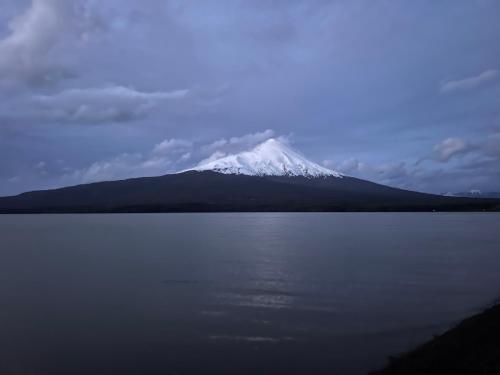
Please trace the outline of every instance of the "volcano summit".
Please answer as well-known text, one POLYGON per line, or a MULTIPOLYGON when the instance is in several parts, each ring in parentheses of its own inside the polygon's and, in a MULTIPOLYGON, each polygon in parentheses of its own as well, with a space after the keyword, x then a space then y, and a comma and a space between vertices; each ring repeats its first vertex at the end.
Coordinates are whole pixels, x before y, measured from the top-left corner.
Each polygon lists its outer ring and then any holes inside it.
POLYGON ((226 174, 240 174, 252 176, 292 176, 315 177, 324 177, 328 176, 341 177, 341 174, 323 167, 307 159, 303 156, 282 143, 272 138, 260 144, 250 151, 243 152, 235 155, 230 155, 198 166, 192 169, 198 171, 213 171, 226 174))

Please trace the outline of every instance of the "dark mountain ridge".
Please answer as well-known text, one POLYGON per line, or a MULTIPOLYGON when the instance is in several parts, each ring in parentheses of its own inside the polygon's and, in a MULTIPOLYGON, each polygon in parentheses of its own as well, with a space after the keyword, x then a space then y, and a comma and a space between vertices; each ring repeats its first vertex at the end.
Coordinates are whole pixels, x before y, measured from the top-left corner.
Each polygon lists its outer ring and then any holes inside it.
POLYGON ((301 176, 256 176, 225 174, 209 171, 188 171, 182 173, 80 185, 51 190, 27 192, 16 196, 0 198, 0 213, 108 213, 131 212, 266 212, 279 211, 288 212, 390 211, 500 211, 500 199, 488 199, 448 197, 402 190, 350 177, 323 176, 314 178, 301 176))

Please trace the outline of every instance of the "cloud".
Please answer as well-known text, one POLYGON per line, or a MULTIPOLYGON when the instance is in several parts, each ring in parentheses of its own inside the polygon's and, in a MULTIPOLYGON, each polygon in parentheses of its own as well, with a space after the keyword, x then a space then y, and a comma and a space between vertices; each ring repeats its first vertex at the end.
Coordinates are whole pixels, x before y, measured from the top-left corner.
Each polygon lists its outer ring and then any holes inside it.
POLYGON ((264 130, 266 131, 249 134, 239 137, 231 137, 229 140, 229 144, 232 145, 247 147, 251 147, 268 139, 274 136, 274 131, 270 129, 264 130))
POLYGON ((225 138, 219 139, 209 144, 202 147, 202 150, 206 152, 215 152, 213 151, 224 149, 225 153, 230 152, 238 152, 247 149, 251 148, 256 145, 268 139, 273 137, 275 133, 273 129, 267 129, 261 132, 251 133, 238 137, 225 138))
POLYGON ((180 139, 166 139, 154 147, 152 153, 155 155, 163 155, 171 153, 175 154, 185 152, 192 148, 193 143, 189 141, 180 139))
POLYGON ((123 179, 136 177, 153 176, 174 172, 176 171, 178 165, 188 160, 191 156, 192 142, 181 139, 167 139, 155 145, 152 150, 146 153, 123 153, 109 159, 95 162, 88 167, 73 171, 64 175, 61 179, 60 184, 74 184, 123 179))
POLYGON ((481 139, 474 141, 467 141, 461 138, 451 137, 444 140, 434 145, 433 150, 430 154, 419 159, 415 164, 415 166, 426 160, 432 160, 442 163, 446 163, 452 159, 460 156, 469 155, 477 161, 482 162, 483 159, 489 161, 492 159, 499 159, 500 163, 500 133, 496 132, 481 139))
POLYGON ((455 80, 449 81, 442 83, 440 89, 441 93, 448 93, 458 91, 463 91, 473 89, 481 85, 496 79, 498 75, 498 71, 493 69, 489 69, 480 73, 479 75, 471 77, 464 78, 459 80, 455 80))
POLYGON ((215 151, 215 152, 211 154, 208 158, 203 159, 197 164, 200 165, 206 164, 221 158, 226 156, 227 154, 223 152, 219 151, 215 151))
POLYGON ((431 191, 430 187, 434 184, 440 188, 449 182, 449 175, 439 168, 425 168, 418 166, 408 161, 392 161, 383 163, 364 162, 355 158, 349 158, 337 164, 327 160, 328 166, 346 175, 371 181, 394 187, 418 191, 431 191))
MULTIPOLYGON (((197 163, 200 165, 208 163, 223 157, 227 155, 249 150, 261 143, 271 138, 275 137, 275 131, 271 129, 266 129, 266 130, 259 132, 244 134, 246 135, 219 139, 205 145, 201 145, 199 148, 199 155, 205 156, 197 163)), ((277 137, 281 142, 289 142, 289 136, 284 136, 282 135, 277 137)))
POLYGON ((338 163, 330 159, 326 159, 321 162, 326 167, 337 171, 343 174, 348 175, 357 172, 361 171, 363 167, 363 163, 362 163, 356 158, 350 158, 338 163))
POLYGON ((42 161, 38 162, 35 166, 35 168, 40 169, 44 169, 46 167, 46 163, 45 161, 42 161))
POLYGON ((464 154, 468 152, 472 149, 472 146, 465 141, 459 138, 448 138, 434 146, 433 153, 431 156, 432 159, 441 162, 448 162, 452 158, 458 155, 464 154))
POLYGON ((485 137, 474 141, 453 137, 449 137, 436 144, 428 155, 419 159, 414 163, 409 160, 392 161, 387 163, 377 163, 363 162, 356 158, 349 158, 337 163, 329 159, 323 160, 323 165, 336 170, 344 174, 401 188, 420 191, 439 193, 450 191, 463 191, 480 187, 484 190, 497 190, 500 182, 500 133, 495 132, 485 137), (424 160, 431 160, 438 163, 421 165, 424 160), (453 159, 457 159, 455 163, 444 165, 453 159))
POLYGON ((61 0, 32 0, 30 7, 23 13, 11 20, 7 36, 0 40, 0 83, 6 83, 11 85, 20 84, 31 86, 41 86, 55 83, 61 79, 73 77, 74 73, 69 70, 59 61, 51 56, 54 48, 63 40, 69 36, 83 36, 89 34, 90 26, 95 27, 95 19, 86 3, 82 0, 73 1, 61 0))
POLYGON ((8 184, 9 183, 13 183, 11 184, 18 183, 20 181, 20 177, 18 176, 14 176, 7 179, 8 184))
POLYGON ((100 181, 115 180, 124 178, 144 176, 148 175, 147 170, 152 168, 155 163, 151 160, 145 159, 142 154, 138 153, 133 154, 125 153, 105 161, 99 161, 94 163, 87 168, 75 171, 68 176, 64 176, 63 179, 72 180, 72 183, 86 183, 100 181))
POLYGON ((380 181, 384 181, 386 183, 390 183, 408 176, 409 172, 406 163, 402 161, 400 162, 392 162, 378 165, 365 163, 356 158, 349 158, 339 163, 336 163, 331 160, 324 160, 323 163, 326 167, 331 168, 341 173, 346 175, 361 176, 368 179, 380 181))
POLYGON ((202 147, 202 150, 206 152, 211 152, 215 150, 219 149, 227 145, 228 143, 227 139, 223 138, 213 142, 202 147))
POLYGON ((44 117, 51 120, 66 122, 87 123, 116 122, 124 122, 131 121, 144 116, 152 110, 158 102, 163 101, 184 99, 188 96, 190 90, 181 90, 166 92, 142 92, 134 89, 121 86, 111 86, 101 88, 69 89, 55 95, 39 95, 35 97, 35 102, 41 110, 44 117))
POLYGON ((456 137, 450 137, 434 145, 432 152, 416 161, 414 165, 418 165, 426 160, 431 160, 442 163, 446 163, 452 159, 458 156, 462 156, 477 150, 482 147, 478 144, 472 143, 456 137))
POLYGON ((374 170, 386 181, 392 181, 399 180, 403 179, 407 177, 409 173, 405 162, 401 161, 402 162, 393 162, 375 167, 374 170))
POLYGON ((292 136, 292 134, 286 135, 282 135, 275 137, 275 131, 271 129, 267 129, 263 131, 246 134, 242 136, 226 138, 222 138, 202 146, 199 148, 200 154, 205 157, 197 164, 200 165, 205 164, 226 156, 230 154, 234 154, 252 149, 257 145, 269 139, 274 137, 283 143, 289 143, 292 136))
POLYGON ((24 95, 13 95, 0 103, 0 122, 7 125, 60 124, 70 123, 79 124, 123 123, 141 120, 147 117, 153 112, 158 113, 160 117, 171 119, 173 124, 210 115, 212 108, 207 108, 204 104, 205 99, 201 97, 197 89, 183 89, 168 91, 145 91, 130 87, 108 84, 100 87, 70 88, 51 93, 24 95))

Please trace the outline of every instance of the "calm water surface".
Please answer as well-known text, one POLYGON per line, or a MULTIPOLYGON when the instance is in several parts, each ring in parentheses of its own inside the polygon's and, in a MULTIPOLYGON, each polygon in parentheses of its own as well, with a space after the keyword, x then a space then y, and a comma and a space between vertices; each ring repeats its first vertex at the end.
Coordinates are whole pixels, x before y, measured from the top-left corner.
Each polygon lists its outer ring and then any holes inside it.
POLYGON ((362 374, 385 363, 387 357, 408 349, 500 298, 500 214, 428 214, 424 213, 380 214, 292 214, 270 213, 263 214, 53 215, 0 216, 0 373, 37 375, 122 374, 239 374, 246 373, 267 374, 322 373, 347 375, 362 374))

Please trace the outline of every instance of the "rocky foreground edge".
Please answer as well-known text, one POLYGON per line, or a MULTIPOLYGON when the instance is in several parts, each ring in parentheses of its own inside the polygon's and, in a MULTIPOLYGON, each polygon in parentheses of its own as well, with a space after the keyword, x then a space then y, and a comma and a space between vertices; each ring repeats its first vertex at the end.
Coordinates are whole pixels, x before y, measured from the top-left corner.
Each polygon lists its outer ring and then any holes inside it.
POLYGON ((370 375, 480 375, 500 375, 500 303, 481 313, 466 319, 453 328, 410 352, 391 359, 389 364, 382 370, 371 372, 370 375))

